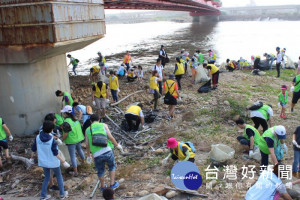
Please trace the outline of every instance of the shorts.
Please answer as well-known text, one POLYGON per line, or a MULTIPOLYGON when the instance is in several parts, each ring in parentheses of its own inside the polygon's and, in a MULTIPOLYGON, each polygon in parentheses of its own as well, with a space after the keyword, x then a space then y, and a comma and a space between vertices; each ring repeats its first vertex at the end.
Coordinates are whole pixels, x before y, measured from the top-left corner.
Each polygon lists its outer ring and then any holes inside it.
POLYGON ((196 75, 197 72, 195 68, 192 68, 192 75, 196 75))
POLYGON ((0 153, 2 148, 4 149, 8 149, 8 144, 6 139, 2 140, 0 140, 0 153))
POLYGON ((114 154, 112 150, 105 153, 94 158, 95 168, 96 166, 98 177, 104 177, 105 171, 105 163, 109 164, 108 165, 109 171, 115 171, 116 169, 114 154))
POLYGON ((296 94, 294 91, 292 101, 293 104, 297 104, 297 103, 300 98, 300 92, 296 92, 296 94))
POLYGON ((96 106, 98 109, 105 109, 106 107, 106 99, 104 98, 95 98, 96 106))
POLYGON ((284 108, 286 108, 287 104, 285 103, 281 103, 280 101, 280 105, 284 108))

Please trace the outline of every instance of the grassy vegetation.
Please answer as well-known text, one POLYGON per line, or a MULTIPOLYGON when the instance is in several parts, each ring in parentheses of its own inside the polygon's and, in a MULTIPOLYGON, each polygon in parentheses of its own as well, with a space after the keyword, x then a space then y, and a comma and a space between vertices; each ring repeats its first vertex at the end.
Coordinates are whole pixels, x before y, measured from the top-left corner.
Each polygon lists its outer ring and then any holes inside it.
POLYGON ((160 157, 154 157, 156 158, 149 159, 145 161, 146 163, 147 168, 150 168, 160 165, 160 161, 163 159, 160 157))
MULTIPOLYGON (((280 80, 281 78, 282 80, 292 82, 292 80, 295 76, 296 75, 296 71, 293 69, 286 69, 282 70, 281 68, 280 80)), ((269 70, 265 71, 267 76, 269 76, 276 77, 277 75, 277 71, 275 70, 269 70)))
POLYGON ((226 115, 228 118, 232 118, 237 115, 239 115, 245 117, 247 116, 246 108, 249 104, 249 102, 245 99, 236 100, 236 99, 229 97, 228 96, 227 100, 229 103, 231 108, 230 112, 227 112, 226 115))

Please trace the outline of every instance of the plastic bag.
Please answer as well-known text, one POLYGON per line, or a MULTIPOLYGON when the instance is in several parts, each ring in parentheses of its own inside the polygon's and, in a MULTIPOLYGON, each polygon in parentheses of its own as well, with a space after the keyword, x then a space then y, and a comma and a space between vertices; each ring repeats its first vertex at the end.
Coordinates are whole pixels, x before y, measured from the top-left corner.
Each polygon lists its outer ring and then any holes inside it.
POLYGON ((215 145, 211 145, 211 150, 209 154, 210 158, 212 162, 223 163, 224 163, 229 160, 233 158, 235 153, 235 150, 232 148, 226 145, 222 144, 217 144, 215 145))
POLYGON ((261 161, 261 155, 260 151, 258 147, 255 147, 254 150, 253 154, 251 158, 257 161, 261 161))
POLYGON ((146 196, 140 198, 137 200, 168 200, 168 199, 162 196, 160 196, 156 194, 152 193, 154 194, 150 194, 146 196))
POLYGON ((209 80, 210 79, 207 74, 208 74, 207 70, 205 69, 204 69, 202 65, 199 65, 196 69, 196 73, 197 71, 195 79, 195 83, 205 82, 209 80))
MULTIPOLYGON (((291 57, 286 56, 287 60, 286 58, 286 63, 284 64, 286 64, 285 67, 287 69, 295 69, 295 65, 294 62, 289 58, 291 57)), ((283 61, 284 63, 285 61, 285 60, 283 61)))

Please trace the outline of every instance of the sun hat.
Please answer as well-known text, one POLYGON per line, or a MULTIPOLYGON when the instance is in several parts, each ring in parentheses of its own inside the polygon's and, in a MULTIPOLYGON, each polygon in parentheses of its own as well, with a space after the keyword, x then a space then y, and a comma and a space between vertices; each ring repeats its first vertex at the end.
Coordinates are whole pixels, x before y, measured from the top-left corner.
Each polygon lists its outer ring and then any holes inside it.
POLYGON ((66 105, 61 111, 61 113, 72 113, 72 107, 70 105, 66 105))
POLYGON ((275 132, 277 135, 278 139, 286 139, 286 130, 284 126, 280 125, 275 127, 275 132))
POLYGON ((172 148, 173 148, 177 147, 178 143, 176 139, 177 138, 172 137, 168 139, 167 143, 167 147, 172 148))

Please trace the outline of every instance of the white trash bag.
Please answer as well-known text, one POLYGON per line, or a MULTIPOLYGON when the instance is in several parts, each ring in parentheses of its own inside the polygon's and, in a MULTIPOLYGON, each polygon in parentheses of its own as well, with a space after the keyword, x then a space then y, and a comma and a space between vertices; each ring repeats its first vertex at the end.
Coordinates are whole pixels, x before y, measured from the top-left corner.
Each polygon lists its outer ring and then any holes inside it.
POLYGON ((157 195, 158 194, 152 193, 154 194, 150 194, 146 196, 140 198, 137 200, 168 200, 166 197, 157 195))
POLYGON ((286 63, 285 68, 288 69, 295 69, 295 66, 294 62, 289 58, 291 57, 286 56, 286 60, 283 61, 286 61, 285 65, 286 63))
POLYGON ((199 65, 196 69, 195 83, 206 82, 211 78, 208 77, 208 73, 207 70, 203 68, 203 65, 199 65))
POLYGON ((229 160, 233 158, 235 153, 235 150, 232 148, 226 145, 222 144, 218 144, 214 145, 211 145, 211 151, 209 153, 210 158, 213 163, 224 163, 229 160))

